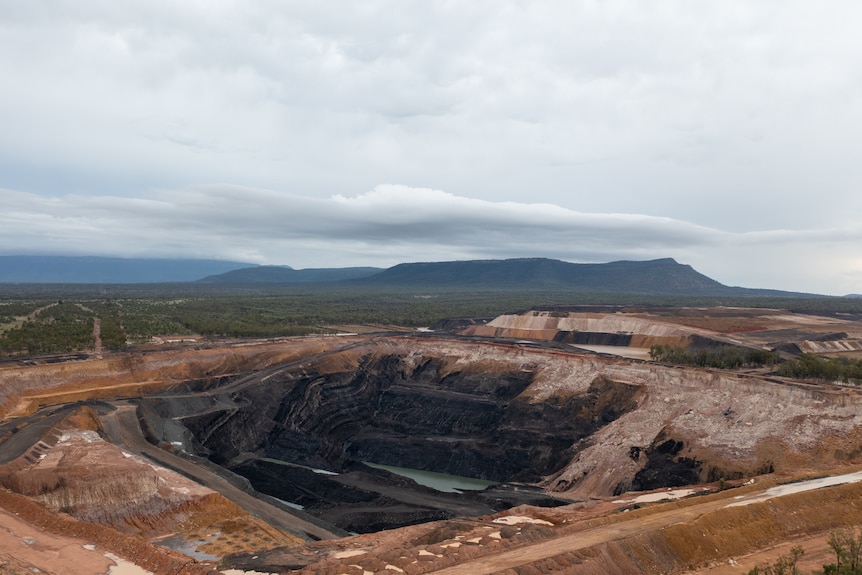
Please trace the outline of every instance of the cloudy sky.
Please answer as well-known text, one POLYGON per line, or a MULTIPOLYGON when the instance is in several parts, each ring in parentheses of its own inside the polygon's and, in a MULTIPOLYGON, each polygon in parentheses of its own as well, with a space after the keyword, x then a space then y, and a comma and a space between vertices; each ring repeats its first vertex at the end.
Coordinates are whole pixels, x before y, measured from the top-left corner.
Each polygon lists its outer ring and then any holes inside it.
POLYGON ((387 266, 400 262, 543 256, 581 263, 672 257, 726 284, 833 294, 862 293, 862 23, 862 3, 851 1, 530 1, 498 0, 302 2, 114 0, 0 1, 0 254, 49 254, 215 258, 306 267, 387 266))

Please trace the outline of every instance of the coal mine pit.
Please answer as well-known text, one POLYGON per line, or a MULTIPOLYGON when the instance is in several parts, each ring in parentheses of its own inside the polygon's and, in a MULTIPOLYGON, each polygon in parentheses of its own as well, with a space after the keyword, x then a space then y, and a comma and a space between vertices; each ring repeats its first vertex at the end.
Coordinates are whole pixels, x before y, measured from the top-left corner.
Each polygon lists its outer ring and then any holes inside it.
POLYGON ((204 458, 247 479, 252 488, 346 531, 364 533, 440 519, 488 514, 522 504, 553 506, 572 502, 548 496, 536 483, 564 467, 572 458, 578 442, 637 407, 637 387, 597 377, 583 393, 532 403, 525 392, 533 381, 534 372, 506 365, 452 366, 451 358, 392 353, 372 352, 356 356, 334 354, 250 376, 209 389, 141 399, 139 414, 151 440, 204 458), (377 466, 381 465, 483 480, 492 484, 484 489, 441 491, 377 466))

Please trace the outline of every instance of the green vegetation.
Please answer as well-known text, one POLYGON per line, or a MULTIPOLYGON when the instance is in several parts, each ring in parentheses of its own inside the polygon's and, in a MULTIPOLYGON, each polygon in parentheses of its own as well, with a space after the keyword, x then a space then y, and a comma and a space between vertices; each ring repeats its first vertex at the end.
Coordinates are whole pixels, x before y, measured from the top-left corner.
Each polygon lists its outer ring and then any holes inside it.
POLYGON ((25 316, 29 315, 42 307, 55 303, 51 301, 26 301, 22 302, 14 301, 5 301, 0 304, 0 316, 7 318, 11 318, 25 316))
MULTIPOLYGON (((104 350, 114 351, 124 349, 129 338, 126 317, 123 311, 123 306, 116 302, 106 301, 90 301, 80 304, 100 319, 100 336, 104 350)), ((149 335, 141 339, 147 341, 149 335)))
POLYGON ((106 317, 116 317, 121 325, 127 340, 133 343, 139 343, 148 341, 155 336, 168 336, 173 335, 184 336, 193 335, 191 331, 181 324, 175 316, 173 302, 169 300, 156 300, 129 298, 117 301, 101 302, 90 306, 100 314, 104 321, 106 317))
MULTIPOLYGON (((74 284, 66 285, 0 285, 0 316, 6 321, 0 324, 0 355, 59 353, 88 348, 91 335, 74 335, 65 343, 56 335, 62 321, 33 313, 61 300, 76 309, 76 323, 100 319, 103 347, 108 350, 122 349, 127 343, 149 342, 153 336, 274 337, 331 332, 330 326, 349 324, 397 325, 411 327, 429 326, 442 319, 464 317, 489 317, 536 308, 550 309, 563 305, 685 306, 690 307, 725 306, 778 307, 801 312, 831 314, 862 314, 862 299, 839 298, 711 297, 659 296, 583 291, 553 291, 504 289, 384 288, 358 285, 312 284, 226 286, 202 284, 150 284, 99 286, 74 284), (26 327, 21 323, 29 316, 26 327)), ((698 351, 687 357, 670 348, 654 350, 663 361, 681 361, 693 365, 724 367, 772 364, 775 360, 768 352, 730 348, 713 353, 698 351)), ((74 326, 82 332, 86 329, 82 324, 74 326)))
MULTIPOLYGON (((537 306, 547 306, 573 302, 572 295, 557 292, 473 291, 456 292, 430 290, 420 293, 410 290, 381 290, 374 288, 345 288, 294 286, 251 290, 208 286, 164 285, 160 286, 113 286, 111 291, 77 286, 49 286, 54 301, 44 301, 44 286, 39 288, 40 299, 28 299, 29 292, 0 294, 0 307, 8 317, 20 318, 61 299, 76 310, 77 318, 100 318, 102 345, 107 350, 122 349, 126 344, 148 342, 155 336, 260 337, 280 337, 333 332, 328 326, 350 324, 396 325, 410 327, 429 326, 442 319, 457 317, 488 317, 525 310, 537 306)), ((83 349, 92 341, 78 334, 65 345, 58 345, 54 327, 50 329, 45 315, 28 322, 23 332, 10 329, 0 335, 0 354, 9 355, 59 353, 83 349)), ((584 295, 585 303, 602 301, 598 296, 584 295)))
POLYGON ((839 530, 830 534, 829 545, 836 556, 836 563, 825 565, 823 571, 824 575, 862 575, 862 530, 839 530))
POLYGON ((50 305, 55 302, 41 301, 29 301, 25 302, 9 301, 4 301, 0 300, 0 332, 3 332, 24 319, 33 314, 41 308, 50 305))
POLYGON ((804 553, 802 546, 793 546, 788 555, 782 555, 776 562, 771 565, 765 565, 761 567, 756 567, 748 571, 747 575, 801 575, 797 565, 799 559, 804 553))
MULTIPOLYGON (((835 555, 835 563, 823 565, 823 570, 815 573, 825 575, 862 575, 862 530, 841 530, 830 533, 829 545, 835 555)), ((798 569, 797 564, 804 552, 802 546, 793 546, 789 554, 783 555, 773 564, 756 567, 748 571, 746 575, 802 575, 802 572, 798 569)))
POLYGON ((862 384, 862 359, 838 358, 826 358, 813 354, 804 354, 800 357, 783 363, 778 370, 778 375, 799 379, 811 379, 824 381, 862 384))
POLYGON ((765 350, 753 349, 727 345, 715 347, 687 348, 666 345, 654 345, 650 349, 651 360, 680 365, 726 369, 736 369, 744 367, 754 367, 777 366, 775 374, 790 378, 835 382, 852 383, 858 385, 862 384, 862 359, 854 359, 842 357, 834 358, 821 357, 815 354, 804 354, 798 358, 782 361, 778 353, 765 350))
POLYGON ((60 353, 93 348, 93 317, 75 304, 62 302, 55 305, 49 305, 37 312, 32 320, 26 320, 18 327, 13 327, 4 332, 0 338, 0 352, 6 355, 16 355, 25 354, 30 355, 60 353))
POLYGON ((663 345, 655 345, 650 348, 650 357, 655 361, 684 365, 725 369, 735 369, 743 367, 758 367, 776 365, 780 359, 778 353, 759 349, 754 349, 728 345, 706 348, 685 348, 677 346, 663 345))

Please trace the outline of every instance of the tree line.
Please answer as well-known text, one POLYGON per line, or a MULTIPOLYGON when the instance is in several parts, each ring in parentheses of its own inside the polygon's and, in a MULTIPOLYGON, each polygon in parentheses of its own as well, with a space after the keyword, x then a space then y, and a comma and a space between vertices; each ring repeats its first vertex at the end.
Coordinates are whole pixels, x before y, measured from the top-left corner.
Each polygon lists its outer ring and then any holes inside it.
MULTIPOLYGON (((843 529, 830 533, 828 544, 835 556, 835 562, 823 565, 822 571, 817 571, 811 575, 862 575, 862 530, 851 530, 843 529)), ((773 563, 755 567, 748 571, 746 575, 803 575, 797 564, 804 553, 802 546, 793 546, 789 553, 781 556, 773 563)))
POLYGON ((687 348, 669 345, 659 344, 650 347, 649 355, 652 360, 680 365, 726 369, 736 369, 744 367, 759 367, 776 365, 780 360, 779 354, 773 351, 726 345, 711 347, 687 348))
POLYGON ((844 357, 822 357, 815 354, 807 353, 793 359, 783 360, 777 352, 726 345, 713 347, 688 348, 677 346, 659 344, 651 346, 649 353, 651 360, 680 365, 726 369, 737 369, 745 367, 763 367, 776 366, 774 374, 789 378, 861 385, 862 381, 862 359, 855 359, 844 357))
POLYGON ((804 354, 800 357, 782 363, 778 368, 778 374, 787 377, 798 379, 811 379, 832 382, 862 384, 862 359, 853 359, 844 357, 828 358, 812 354, 804 354))

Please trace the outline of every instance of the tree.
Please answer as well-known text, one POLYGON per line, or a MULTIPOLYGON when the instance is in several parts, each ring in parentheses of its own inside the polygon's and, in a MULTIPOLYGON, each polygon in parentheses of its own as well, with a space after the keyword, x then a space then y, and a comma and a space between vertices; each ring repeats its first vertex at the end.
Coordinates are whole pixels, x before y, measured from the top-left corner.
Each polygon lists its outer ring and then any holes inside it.
POLYGON ((836 563, 828 565, 824 565, 824 574, 829 575, 862 575, 862 531, 842 529, 831 533, 828 542, 830 547, 836 555, 836 563))
POLYGON ((804 554, 804 549, 800 546, 795 546, 791 548, 789 555, 782 555, 776 562, 771 565, 766 565, 759 567, 755 567, 748 572, 747 575, 802 575, 797 566, 799 558, 804 554))

